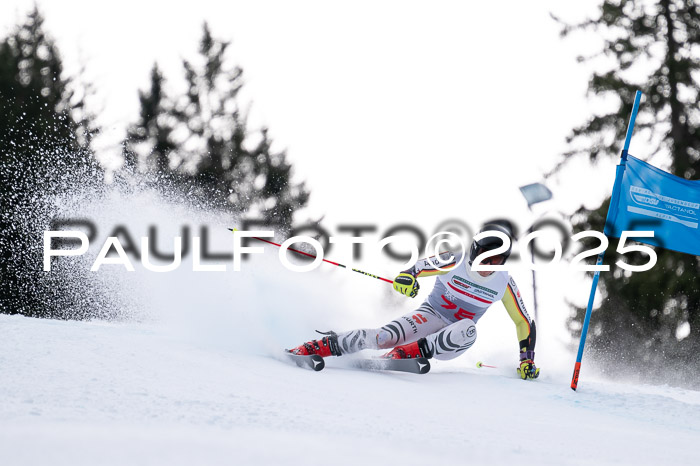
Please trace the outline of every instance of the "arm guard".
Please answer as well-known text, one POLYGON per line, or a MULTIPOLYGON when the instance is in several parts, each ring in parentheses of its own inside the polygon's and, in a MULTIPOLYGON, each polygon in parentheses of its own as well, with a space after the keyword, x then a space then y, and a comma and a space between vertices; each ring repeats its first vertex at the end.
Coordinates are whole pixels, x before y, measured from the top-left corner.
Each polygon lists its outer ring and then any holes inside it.
POLYGON ((530 320, 516 284, 511 277, 502 301, 509 315, 515 324, 517 335, 519 342, 520 351, 535 351, 536 333, 535 322, 530 320))

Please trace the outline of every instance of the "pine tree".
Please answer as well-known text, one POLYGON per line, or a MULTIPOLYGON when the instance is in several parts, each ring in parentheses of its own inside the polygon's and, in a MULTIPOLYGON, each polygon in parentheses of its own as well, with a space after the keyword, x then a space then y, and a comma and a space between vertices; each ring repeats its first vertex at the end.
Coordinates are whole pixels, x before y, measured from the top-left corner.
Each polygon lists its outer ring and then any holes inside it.
MULTIPOLYGON (((605 39, 600 55, 580 59, 603 61, 589 81, 589 93, 615 104, 611 112, 595 115, 586 123, 574 129, 568 140, 571 148, 558 168, 576 154, 587 154, 593 162, 602 157, 619 157, 636 89, 646 94, 637 119, 634 144, 649 144, 653 157, 665 157, 672 174, 689 179, 700 174, 700 109, 697 104, 700 93, 700 6, 694 0, 604 0, 598 17, 575 25, 565 25, 561 35, 591 29, 605 39)), ((657 248, 658 262, 650 272, 628 274, 614 266, 616 259, 614 244, 605 254, 613 272, 600 274, 599 294, 604 298, 601 307, 592 315, 588 346, 592 353, 617 371, 632 362, 643 363, 644 369, 654 365, 655 375, 665 374, 661 368, 675 367, 700 369, 697 353, 700 347, 700 263, 696 257, 657 248), (677 331, 689 325, 691 334, 679 340, 677 331)), ((595 210, 579 209, 572 219, 575 231, 602 230, 610 198, 595 210)), ((574 335, 578 336, 585 309, 578 308, 570 323, 574 335)), ((647 262, 642 255, 639 263, 647 262)))
POLYGON ((60 57, 54 44, 44 33, 42 16, 36 7, 21 24, 0 43, 0 173, 0 195, 2 206, 0 218, 1 281, 0 292, 0 312, 43 316, 56 314, 51 295, 60 295, 62 288, 54 283, 49 283, 43 271, 42 250, 42 231, 48 228, 51 215, 44 200, 68 189, 77 182, 101 179, 102 174, 90 148, 91 136, 95 130, 90 116, 85 110, 83 99, 74 92, 71 80, 65 78, 60 57))
POLYGON ((164 77, 155 63, 150 74, 150 87, 147 92, 139 91, 140 113, 138 122, 128 128, 124 154, 126 165, 137 168, 142 161, 144 171, 153 171, 164 174, 170 171, 170 154, 176 147, 172 140, 172 124, 166 112, 168 105, 164 91, 164 77))
POLYGON ((131 127, 125 146, 125 160, 143 160, 148 155, 158 162, 147 164, 148 170, 166 174, 181 187, 185 187, 188 194, 213 206, 239 213, 247 212, 253 216, 261 216, 268 224, 289 227, 295 211, 306 204, 309 196, 303 185, 291 183, 291 166, 286 160, 286 152, 273 150, 267 127, 254 131, 249 128, 247 113, 238 100, 243 83, 243 69, 230 65, 226 55, 230 43, 215 39, 205 23, 198 55, 194 61, 187 60, 183 62, 186 90, 182 95, 168 96, 163 93, 163 78, 155 67, 151 77, 150 91, 140 93, 141 115, 139 122, 131 127))

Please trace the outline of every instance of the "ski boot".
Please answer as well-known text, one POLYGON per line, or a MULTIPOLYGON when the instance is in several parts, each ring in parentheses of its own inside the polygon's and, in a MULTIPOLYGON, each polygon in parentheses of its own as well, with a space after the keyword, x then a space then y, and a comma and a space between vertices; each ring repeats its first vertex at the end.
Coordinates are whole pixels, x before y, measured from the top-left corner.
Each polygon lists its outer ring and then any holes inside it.
POLYGON ((428 359, 432 357, 432 352, 429 348, 425 338, 421 338, 415 342, 395 347, 394 349, 382 356, 382 358, 391 359, 404 359, 419 358, 423 357, 428 359))
POLYGON ((341 356, 340 346, 339 348, 337 333, 333 332, 322 332, 318 331, 316 332, 325 336, 319 340, 314 340, 305 343, 295 348, 288 350, 290 353, 298 355, 309 355, 316 354, 322 357, 335 356, 341 356))

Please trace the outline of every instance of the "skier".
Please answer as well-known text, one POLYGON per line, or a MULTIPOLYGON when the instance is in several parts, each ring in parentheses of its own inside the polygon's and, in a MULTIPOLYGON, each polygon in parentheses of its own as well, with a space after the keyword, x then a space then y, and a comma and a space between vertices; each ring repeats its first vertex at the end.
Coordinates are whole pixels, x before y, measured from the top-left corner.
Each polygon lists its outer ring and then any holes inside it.
MULTIPOLYGON (((405 315, 378 329, 359 329, 337 334, 333 332, 317 332, 326 335, 319 340, 313 340, 290 350, 294 354, 306 355, 317 354, 323 357, 344 355, 366 349, 393 349, 382 357, 396 359, 423 357, 444 360, 452 359, 463 353, 473 345, 476 339, 475 324, 496 300, 500 299, 515 324, 520 347, 518 374, 524 379, 538 378, 540 369, 534 363, 536 332, 535 322, 530 320, 515 282, 507 271, 472 271, 472 264, 477 255, 500 247, 503 243, 498 237, 488 236, 478 241, 473 241, 468 256, 468 261, 449 252, 440 254, 441 261, 434 257, 419 260, 414 266, 400 273, 392 284, 396 291, 414 299, 419 290, 418 278, 437 275, 434 288, 425 301, 415 311, 405 315)), ((481 260, 482 264, 503 265, 510 256, 510 246, 504 253, 481 260)), ((479 232, 498 231, 511 238, 510 232, 501 225, 487 224, 479 232)))

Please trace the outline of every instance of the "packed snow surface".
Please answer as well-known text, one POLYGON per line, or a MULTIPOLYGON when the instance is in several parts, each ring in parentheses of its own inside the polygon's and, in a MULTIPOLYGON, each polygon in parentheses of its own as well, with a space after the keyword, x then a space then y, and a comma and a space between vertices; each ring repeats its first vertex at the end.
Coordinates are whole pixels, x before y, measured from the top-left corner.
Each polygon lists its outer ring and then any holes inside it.
POLYGON ((696 444, 700 436, 700 393, 676 388, 627 385, 583 379, 577 393, 568 388, 568 376, 547 374, 533 382, 518 380, 514 367, 490 369, 434 363, 428 375, 365 372, 342 367, 340 359, 329 361, 325 370, 318 373, 296 367, 268 355, 201 343, 156 325, 137 323, 76 322, 31 319, 17 316, 0 316, 0 464, 92 465, 97 464, 309 464, 519 464, 697 464, 696 444))

